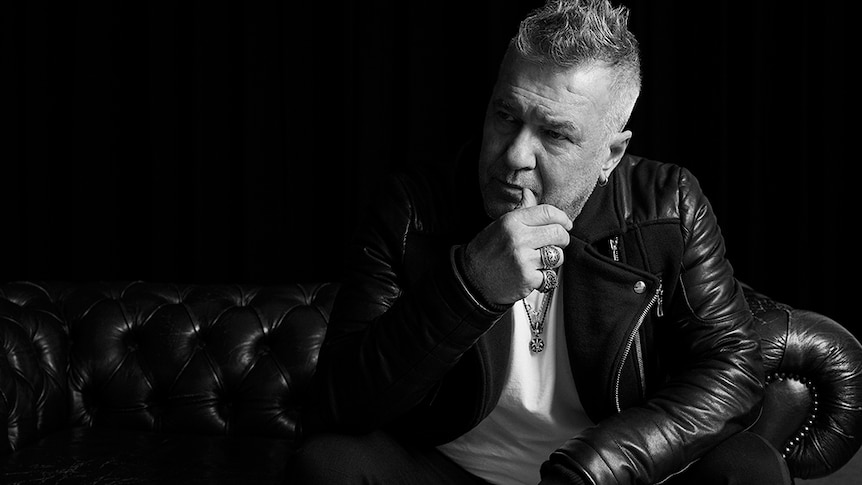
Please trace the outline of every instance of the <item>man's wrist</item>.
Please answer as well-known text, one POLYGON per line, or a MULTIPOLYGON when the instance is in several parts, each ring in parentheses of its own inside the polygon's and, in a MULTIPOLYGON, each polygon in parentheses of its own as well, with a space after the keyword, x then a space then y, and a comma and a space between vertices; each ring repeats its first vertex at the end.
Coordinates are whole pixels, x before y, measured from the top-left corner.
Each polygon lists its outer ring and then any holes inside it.
POLYGON ((511 305, 503 305, 494 303, 487 300, 481 293, 475 284, 469 277, 466 267, 466 262, 465 258, 466 248, 462 245, 456 245, 451 248, 450 255, 451 262, 456 275, 462 287, 474 303, 483 310, 489 313, 502 313, 508 310, 511 305))

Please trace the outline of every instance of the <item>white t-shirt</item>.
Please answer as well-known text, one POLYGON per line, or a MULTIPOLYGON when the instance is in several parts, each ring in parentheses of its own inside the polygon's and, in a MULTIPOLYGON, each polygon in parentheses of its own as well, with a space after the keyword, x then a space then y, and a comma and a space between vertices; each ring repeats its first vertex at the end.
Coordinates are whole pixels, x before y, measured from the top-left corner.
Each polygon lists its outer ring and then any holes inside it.
MULTIPOLYGON (((537 353, 531 352, 529 344, 532 336, 526 311, 522 302, 517 302, 503 318, 514 319, 508 375, 500 400, 488 416, 473 429, 450 443, 439 446, 438 449, 469 472, 494 484, 534 484, 540 481, 539 468, 552 452, 579 432, 593 424, 585 414, 575 387, 569 362, 563 326, 562 283, 562 268, 558 274, 559 283, 551 300, 541 336, 545 343, 544 351, 537 353)), ((527 299, 533 309, 538 309, 543 295, 535 290, 527 299)))

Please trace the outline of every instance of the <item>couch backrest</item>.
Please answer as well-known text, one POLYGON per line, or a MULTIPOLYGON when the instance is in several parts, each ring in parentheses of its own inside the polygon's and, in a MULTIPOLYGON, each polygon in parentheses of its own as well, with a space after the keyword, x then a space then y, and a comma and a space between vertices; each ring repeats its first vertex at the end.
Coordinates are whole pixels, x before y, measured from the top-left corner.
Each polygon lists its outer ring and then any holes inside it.
POLYGON ((67 396, 68 328, 60 313, 57 303, 59 293, 48 287, 40 287, 27 283, 3 285, 0 289, 0 382, 0 422, 7 430, 6 439, 0 439, 0 454, 5 454, 37 439, 49 431, 66 424, 68 413, 67 396))
POLYGON ((159 431, 216 434, 253 434, 292 439, 299 438, 302 391, 313 371, 337 288, 333 283, 273 287, 177 285, 136 283, 77 285, 20 283, 0 287, 0 338, 8 359, 0 359, 0 416, 7 417, 8 440, 4 447, 13 449, 61 425, 97 425, 159 431))

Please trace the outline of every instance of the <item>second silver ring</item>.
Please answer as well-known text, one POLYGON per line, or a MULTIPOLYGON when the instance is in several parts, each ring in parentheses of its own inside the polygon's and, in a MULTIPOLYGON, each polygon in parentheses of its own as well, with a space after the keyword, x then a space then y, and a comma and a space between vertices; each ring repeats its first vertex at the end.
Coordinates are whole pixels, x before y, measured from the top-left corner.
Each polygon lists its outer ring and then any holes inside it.
POLYGON ((558 279, 557 275, 555 271, 550 269, 544 269, 540 271, 543 273, 543 281, 541 286, 537 290, 543 293, 547 293, 553 290, 557 287, 558 283, 558 279))

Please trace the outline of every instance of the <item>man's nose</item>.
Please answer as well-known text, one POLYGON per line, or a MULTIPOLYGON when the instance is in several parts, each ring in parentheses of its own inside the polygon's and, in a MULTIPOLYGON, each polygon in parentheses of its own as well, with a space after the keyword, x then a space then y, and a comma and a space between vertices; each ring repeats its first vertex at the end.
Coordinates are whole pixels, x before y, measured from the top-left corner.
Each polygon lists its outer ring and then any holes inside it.
POLYGON ((505 160, 509 169, 513 171, 534 169, 536 165, 536 148, 535 146, 536 140, 530 129, 527 125, 523 125, 515 135, 507 148, 505 155, 505 160))

